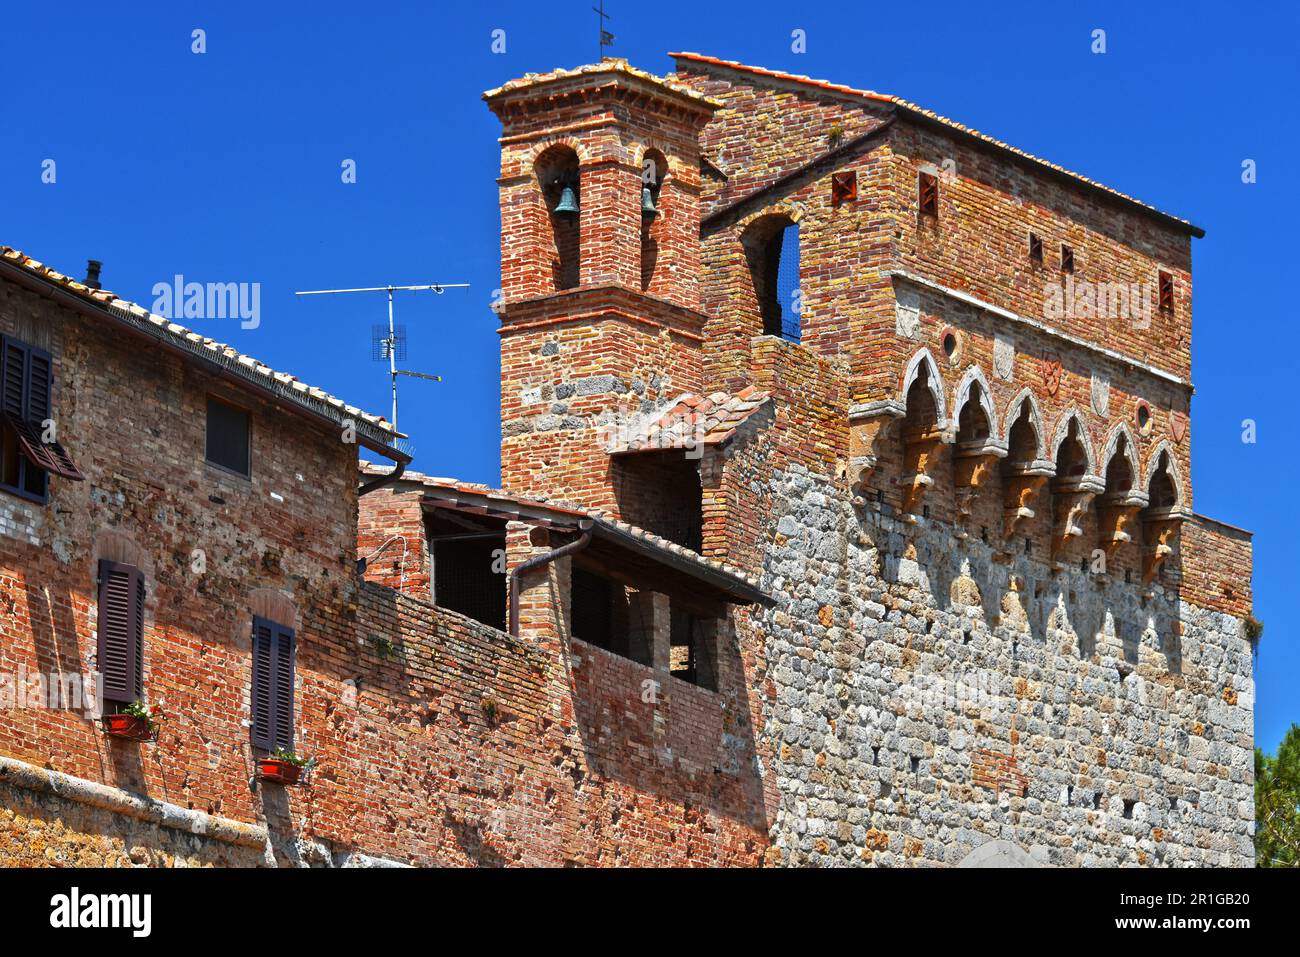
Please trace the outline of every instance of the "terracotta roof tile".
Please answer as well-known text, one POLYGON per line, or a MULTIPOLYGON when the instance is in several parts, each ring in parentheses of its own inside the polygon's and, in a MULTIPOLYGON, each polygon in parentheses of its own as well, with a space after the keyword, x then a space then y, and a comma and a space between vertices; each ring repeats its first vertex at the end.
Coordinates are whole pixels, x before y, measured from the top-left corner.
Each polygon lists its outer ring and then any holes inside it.
POLYGON ((684 394, 667 407, 647 414, 639 421, 617 435, 607 448, 610 455, 669 449, 692 449, 702 445, 717 445, 729 440, 740 426, 770 399, 770 394, 750 387, 734 395, 719 391, 710 395, 684 394))

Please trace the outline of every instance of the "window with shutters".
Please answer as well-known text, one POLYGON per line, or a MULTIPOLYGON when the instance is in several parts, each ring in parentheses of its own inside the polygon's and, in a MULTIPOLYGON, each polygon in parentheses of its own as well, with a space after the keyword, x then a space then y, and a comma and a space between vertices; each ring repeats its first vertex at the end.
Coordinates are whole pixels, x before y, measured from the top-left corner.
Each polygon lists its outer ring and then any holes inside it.
POLYGON ((0 336, 0 489, 43 503, 48 495, 48 477, 51 473, 76 481, 82 480, 82 475, 56 438, 52 410, 53 363, 49 353, 7 336, 0 336))
POLYGON ((101 679, 100 701, 107 705, 121 705, 143 700, 143 648, 145 583, 140 569, 134 566, 102 559, 99 564, 97 668, 101 679))
POLYGON ((251 429, 249 412, 209 396, 207 403, 206 459, 209 463, 236 474, 246 477, 250 475, 251 446, 250 441, 251 429))
POLYGON ((293 750, 295 639, 294 629, 259 617, 254 619, 252 642, 253 655, 251 701, 253 747, 269 752, 279 749, 293 750))

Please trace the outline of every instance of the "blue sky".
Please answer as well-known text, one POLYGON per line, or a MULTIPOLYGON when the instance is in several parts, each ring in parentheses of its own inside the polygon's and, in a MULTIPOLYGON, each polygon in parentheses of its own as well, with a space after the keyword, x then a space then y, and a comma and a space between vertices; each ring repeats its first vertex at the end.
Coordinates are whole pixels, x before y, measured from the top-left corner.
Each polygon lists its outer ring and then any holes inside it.
MULTIPOLYGON (((404 382, 401 425, 413 435, 418 469, 494 483, 498 466, 498 340, 489 303, 498 284, 497 125, 480 92, 525 73, 592 61, 598 53, 592 1, 311 5, 170 3, 11 5, 0 24, 0 57, 9 86, 0 138, 0 240, 79 277, 87 258, 104 259, 104 287, 149 305, 153 285, 182 273, 188 280, 262 283, 261 325, 244 331, 234 320, 194 321, 194 327, 374 411, 388 413, 387 378, 371 358, 370 327, 385 320, 383 297, 297 298, 294 290, 438 281, 472 283, 469 291, 398 294, 398 320, 408 328, 411 369, 444 375, 444 383, 404 382), (492 30, 506 30, 506 54, 491 52, 492 30), (206 30, 207 53, 190 52, 195 28, 206 30), (340 182, 345 159, 356 160, 357 183, 340 182), (45 159, 56 160, 56 183, 40 182, 45 159)), ((665 5, 608 0, 616 53, 655 73, 672 69, 667 50, 691 50, 901 95, 1197 223, 1209 234, 1194 244, 1194 497, 1197 511, 1255 530, 1255 612, 1267 625, 1258 662, 1257 741, 1270 750, 1300 713, 1295 694, 1300 658, 1286 610, 1300 538, 1292 365, 1295 244, 1287 229, 1300 219, 1293 169, 1300 147, 1292 98, 1300 86, 1296 7, 1177 4, 980 4, 744 3, 665 5), (1258 182, 1241 183, 1242 160, 1257 161, 1258 182), (1090 52, 1092 30, 1106 30, 1107 53, 1090 52), (791 52, 794 29, 806 30, 807 53, 791 52), (1242 420, 1257 422, 1257 443, 1242 442, 1242 420)))

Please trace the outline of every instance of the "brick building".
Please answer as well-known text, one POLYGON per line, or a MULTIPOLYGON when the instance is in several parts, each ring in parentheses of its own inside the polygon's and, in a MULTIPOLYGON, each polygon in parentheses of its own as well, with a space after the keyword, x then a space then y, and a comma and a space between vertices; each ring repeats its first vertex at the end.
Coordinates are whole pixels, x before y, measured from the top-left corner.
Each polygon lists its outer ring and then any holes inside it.
POLYGON ((89 673, 116 659, 104 639, 122 633, 141 661, 104 670, 118 697, 167 703, 157 743, 112 740, 89 714, 67 708, 14 708, 0 725, 0 862, 431 864, 962 864, 1004 858, 1063 866, 1250 864, 1253 816, 1249 534, 1195 514, 1190 495, 1191 225, 899 99, 691 54, 677 54, 675 74, 660 79, 617 60, 515 80, 484 96, 502 124, 501 488, 409 472, 387 423, 8 250, 0 263, 0 329, 21 359, 0 503, 0 665, 5 672, 89 673), (317 759, 302 787, 256 781, 256 758, 277 743, 317 759), (356 467, 357 445, 399 464, 356 467), (31 406, 39 362, 53 385, 31 406))

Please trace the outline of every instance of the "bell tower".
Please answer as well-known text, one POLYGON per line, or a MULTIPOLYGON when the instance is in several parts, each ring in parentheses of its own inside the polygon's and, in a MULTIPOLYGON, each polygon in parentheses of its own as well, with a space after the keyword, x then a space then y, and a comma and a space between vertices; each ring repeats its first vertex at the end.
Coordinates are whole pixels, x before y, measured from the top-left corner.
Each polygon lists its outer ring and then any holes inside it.
POLYGON ((498 308, 502 341, 502 486, 517 492, 569 499, 618 512, 607 447, 622 424, 680 395, 702 389, 702 315, 700 311, 700 131, 718 105, 694 91, 633 68, 624 60, 611 59, 576 69, 524 76, 483 96, 503 124, 500 187, 502 279, 498 308))

